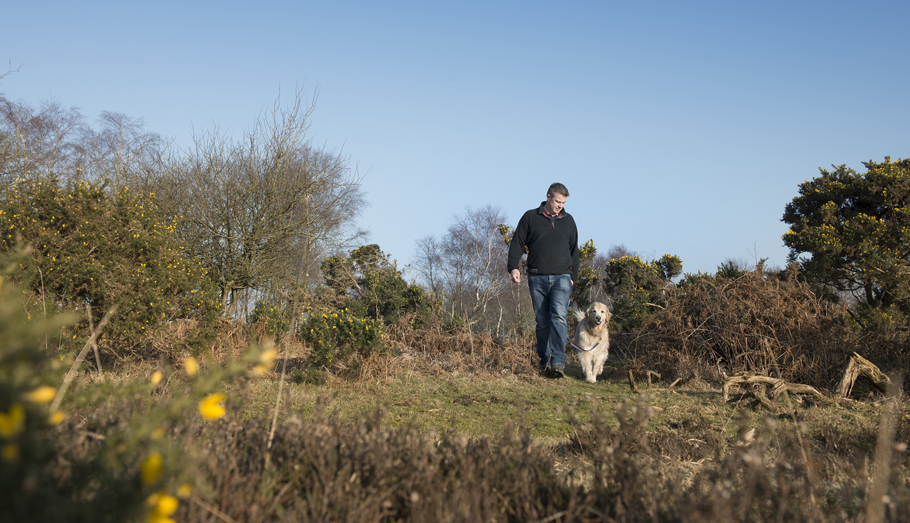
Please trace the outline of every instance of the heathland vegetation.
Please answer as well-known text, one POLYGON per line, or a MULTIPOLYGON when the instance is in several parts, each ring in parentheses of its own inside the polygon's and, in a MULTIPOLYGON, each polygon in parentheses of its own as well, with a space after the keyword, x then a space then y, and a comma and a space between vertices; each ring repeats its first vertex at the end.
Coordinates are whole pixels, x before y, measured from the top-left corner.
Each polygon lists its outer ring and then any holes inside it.
POLYGON ((619 245, 600 255, 592 241, 583 245, 574 306, 602 300, 613 310, 611 360, 597 384, 586 384, 570 359, 566 380, 547 380, 533 369, 533 319, 526 287, 507 284, 504 267, 510 229, 501 210, 489 205, 459 217, 442 236, 418 240, 411 282, 381 246, 365 243, 354 223, 366 199, 348 159, 315 146, 306 137, 312 108, 298 91, 288 105, 277 100, 238 141, 215 131, 198 135, 190 151, 176 148, 129 117, 106 112, 94 129, 78 111, 49 103, 37 108, 0 98, 0 520, 21 521, 910 521, 910 416, 904 375, 910 362, 910 160, 868 162, 864 173, 839 166, 801 184, 793 201, 781 204, 791 256, 786 268, 725 259, 714 273, 684 273, 683 260, 671 253, 649 261, 619 245))

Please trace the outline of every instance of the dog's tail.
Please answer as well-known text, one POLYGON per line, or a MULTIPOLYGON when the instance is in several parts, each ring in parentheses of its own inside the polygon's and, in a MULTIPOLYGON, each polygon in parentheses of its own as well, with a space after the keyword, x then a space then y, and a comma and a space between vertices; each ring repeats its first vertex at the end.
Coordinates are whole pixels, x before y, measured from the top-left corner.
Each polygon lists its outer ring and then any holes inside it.
POLYGON ((576 321, 580 321, 585 318, 585 313, 581 311, 574 307, 570 307, 570 312, 572 312, 576 320, 576 321))

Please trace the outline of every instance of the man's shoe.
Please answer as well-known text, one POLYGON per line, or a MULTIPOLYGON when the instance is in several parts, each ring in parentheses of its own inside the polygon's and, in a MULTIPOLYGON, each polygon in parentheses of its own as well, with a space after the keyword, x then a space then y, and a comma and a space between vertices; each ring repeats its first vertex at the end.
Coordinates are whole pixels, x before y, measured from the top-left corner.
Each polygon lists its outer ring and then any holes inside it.
POLYGON ((558 379, 564 377, 564 366, 556 364, 558 365, 553 365, 550 369, 550 377, 558 379))

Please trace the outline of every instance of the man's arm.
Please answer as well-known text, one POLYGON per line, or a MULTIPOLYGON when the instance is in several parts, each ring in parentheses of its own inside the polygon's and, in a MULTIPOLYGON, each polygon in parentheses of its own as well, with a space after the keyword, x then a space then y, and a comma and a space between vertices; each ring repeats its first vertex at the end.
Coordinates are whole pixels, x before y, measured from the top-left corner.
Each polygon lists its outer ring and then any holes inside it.
POLYGON ((528 226, 527 219, 527 212, 519 221, 510 243, 507 264, 507 269, 513 282, 520 283, 521 280, 519 268, 521 258, 525 253, 525 249, 527 238, 528 226))
POLYGON ((580 255, 578 247, 578 238, 577 227, 573 217, 572 222, 572 227, 573 231, 570 246, 570 254, 572 262, 572 282, 577 281, 578 277, 580 255))

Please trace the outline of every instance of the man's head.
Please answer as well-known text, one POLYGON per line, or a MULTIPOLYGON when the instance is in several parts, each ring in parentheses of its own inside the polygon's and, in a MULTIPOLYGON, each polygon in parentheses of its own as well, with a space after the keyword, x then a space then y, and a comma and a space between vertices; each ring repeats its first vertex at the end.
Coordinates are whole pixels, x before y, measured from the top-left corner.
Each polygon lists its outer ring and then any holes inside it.
POLYGON ((567 188, 562 183, 554 183, 548 188, 545 210, 548 214, 557 215, 562 211, 569 195, 567 188))

